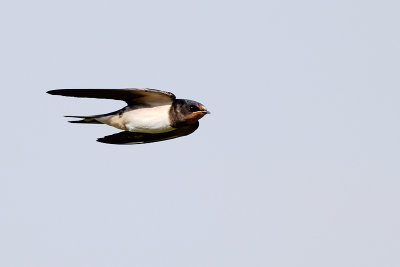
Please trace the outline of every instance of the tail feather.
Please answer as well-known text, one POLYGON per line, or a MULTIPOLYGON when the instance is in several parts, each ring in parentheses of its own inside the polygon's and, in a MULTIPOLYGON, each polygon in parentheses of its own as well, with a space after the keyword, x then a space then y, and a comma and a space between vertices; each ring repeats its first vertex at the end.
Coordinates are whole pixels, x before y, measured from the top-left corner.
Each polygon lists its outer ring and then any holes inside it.
POLYGON ((63 117, 76 118, 80 119, 82 120, 69 121, 69 122, 73 123, 77 123, 96 124, 103 124, 95 119, 102 117, 118 114, 122 114, 125 111, 127 107, 125 107, 121 109, 116 111, 104 114, 88 116, 65 116, 63 117))
POLYGON ((80 120, 68 121, 71 123, 77 123, 94 124, 103 124, 95 119, 98 116, 66 116, 64 117, 74 118, 78 118, 82 120, 80 120))
POLYGON ((102 124, 102 123, 95 120, 88 121, 84 119, 83 120, 69 121, 68 122, 73 123, 77 123, 92 124, 102 124))

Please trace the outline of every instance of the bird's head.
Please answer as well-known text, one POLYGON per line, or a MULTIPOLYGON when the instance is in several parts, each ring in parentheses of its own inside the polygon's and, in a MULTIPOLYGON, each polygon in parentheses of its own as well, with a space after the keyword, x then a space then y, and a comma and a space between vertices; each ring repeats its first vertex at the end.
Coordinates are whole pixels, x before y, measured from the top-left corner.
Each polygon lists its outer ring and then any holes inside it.
POLYGON ((180 99, 176 99, 172 105, 170 112, 171 117, 172 121, 172 125, 178 126, 181 125, 194 123, 210 112, 205 108, 205 106, 198 102, 192 100, 180 99))

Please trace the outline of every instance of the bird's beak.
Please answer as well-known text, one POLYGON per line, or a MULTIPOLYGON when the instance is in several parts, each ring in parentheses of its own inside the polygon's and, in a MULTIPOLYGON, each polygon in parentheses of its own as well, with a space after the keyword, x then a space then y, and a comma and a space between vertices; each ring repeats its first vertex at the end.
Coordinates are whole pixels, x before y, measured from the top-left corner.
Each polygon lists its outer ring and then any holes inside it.
POLYGON ((210 113, 205 106, 201 105, 199 105, 198 108, 199 108, 199 112, 203 113, 205 115, 206 114, 210 114, 210 113))

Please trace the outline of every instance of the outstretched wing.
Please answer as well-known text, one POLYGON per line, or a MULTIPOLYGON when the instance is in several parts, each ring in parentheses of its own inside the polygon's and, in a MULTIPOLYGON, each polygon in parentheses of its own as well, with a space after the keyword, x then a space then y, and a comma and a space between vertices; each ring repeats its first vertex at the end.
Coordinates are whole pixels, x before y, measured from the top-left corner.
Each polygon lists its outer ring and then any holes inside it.
POLYGON ((169 132, 163 133, 154 134, 148 133, 141 133, 125 131, 110 135, 97 139, 98 142, 110 144, 140 144, 149 143, 167 140, 183 136, 188 135, 194 132, 199 126, 199 122, 183 127, 177 129, 169 132))
POLYGON ((169 92, 153 89, 128 88, 124 89, 61 89, 51 90, 46 92, 53 95, 57 95, 73 97, 93 98, 108 99, 120 100, 124 101, 129 105, 142 105, 151 106, 164 105, 171 104, 176 98, 174 94, 169 92))

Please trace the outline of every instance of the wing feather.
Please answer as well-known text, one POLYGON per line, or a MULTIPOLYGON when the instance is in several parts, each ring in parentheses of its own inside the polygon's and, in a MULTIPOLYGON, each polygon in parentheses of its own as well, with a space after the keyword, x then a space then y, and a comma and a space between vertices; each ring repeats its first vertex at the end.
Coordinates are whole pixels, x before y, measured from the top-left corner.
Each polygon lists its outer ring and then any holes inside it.
POLYGON ((172 93, 155 89, 151 89, 145 88, 146 89, 134 88, 128 88, 124 89, 61 89, 51 90, 46 92, 53 95, 57 95, 73 97, 93 98, 121 100, 126 102, 129 106, 136 105, 140 105, 155 106, 160 105, 171 104, 176 98, 174 94, 172 93))
POLYGON ((149 143, 167 140, 183 136, 188 135, 192 133, 199 127, 199 123, 197 122, 184 127, 182 127, 177 129, 169 132, 163 133, 154 134, 146 133, 141 133, 125 131, 110 135, 97 139, 98 142, 110 144, 138 144, 149 143))

